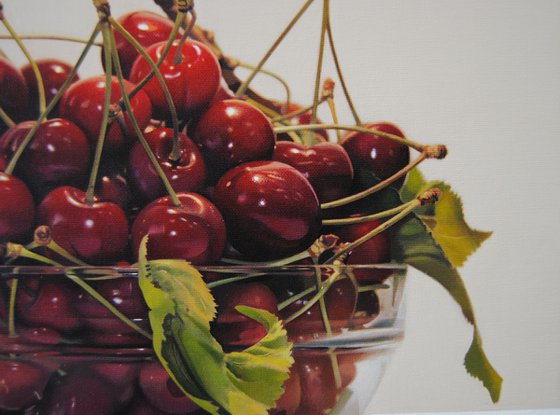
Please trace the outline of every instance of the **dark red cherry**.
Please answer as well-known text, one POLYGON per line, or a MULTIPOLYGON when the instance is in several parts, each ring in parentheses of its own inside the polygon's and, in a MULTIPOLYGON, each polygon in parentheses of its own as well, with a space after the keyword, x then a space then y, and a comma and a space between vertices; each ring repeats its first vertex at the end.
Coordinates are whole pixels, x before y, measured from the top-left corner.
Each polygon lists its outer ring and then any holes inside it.
MULTIPOLYGON (((179 133, 178 137, 180 150, 180 158, 176 161, 170 160, 173 144, 173 130, 166 128, 156 128, 145 134, 146 139, 171 185, 176 192, 196 192, 204 187, 206 176, 206 164, 198 148, 185 134, 179 133)), ((166 190, 161 179, 149 159, 142 145, 138 141, 131 151, 128 166, 128 177, 135 196, 142 200, 151 201, 166 194, 166 190)))
MULTIPOLYGON (((47 106, 60 89, 72 71, 73 66, 61 60, 49 58, 51 59, 39 59, 35 61, 41 75, 44 86, 45 95, 47 106)), ((37 79, 30 64, 28 64, 20 68, 29 89, 29 103, 30 115, 36 119, 39 114, 39 97, 37 79)), ((58 104, 50 114, 51 117, 56 116, 58 104)), ((77 74, 71 82, 75 82, 80 79, 77 74)))
POLYGON ((275 147, 273 159, 293 166, 302 173, 309 180, 316 192, 320 202, 326 202, 338 199, 348 195, 352 186, 353 180, 353 169, 352 164, 344 148, 338 144, 326 142, 317 144, 307 147, 303 145, 289 141, 278 141, 275 147))
POLYGON ((277 401, 274 409, 269 410, 269 415, 294 415, 300 404, 301 398, 301 384, 298 372, 296 368, 292 367, 290 371, 290 375, 288 379, 284 384, 284 392, 281 397, 277 401))
POLYGON ((101 378, 109 382, 112 387, 114 387, 113 394, 119 405, 124 405, 132 400, 135 390, 135 383, 137 379, 141 363, 132 362, 106 361, 108 362, 99 361, 89 365, 93 372, 101 378))
POLYGON ((113 414, 117 408, 117 402, 113 394, 114 388, 107 380, 98 376, 90 369, 85 366, 79 365, 70 369, 53 377, 46 387, 44 395, 45 397, 37 406, 35 410, 37 414, 92 415, 109 414, 113 414))
MULTIPOLYGON (((99 76, 80 80, 69 87, 60 101, 59 110, 60 116, 69 119, 78 125, 86 134, 92 144, 97 142, 101 126, 106 85, 105 77, 99 76)), ((136 137, 133 127, 128 114, 124 111, 117 118, 113 118, 108 128, 105 144, 107 149, 114 151, 118 151, 124 148, 126 144, 136 137), (122 120, 117 119, 122 116, 122 120)), ((132 110, 141 130, 147 126, 151 117, 152 108, 149 97, 141 90, 131 100, 132 110)), ((111 103, 118 103, 122 96, 118 80, 113 76, 111 84, 111 103)), ((130 93, 134 87, 132 83, 125 81, 126 92, 130 93)))
POLYGON ((8 164, 8 160, 6 156, 2 154, 0 154, 0 172, 3 172, 6 168, 8 164))
POLYGON ((323 353, 310 352, 303 354, 296 355, 295 369, 298 373, 300 379, 301 389, 301 398, 300 405, 296 414, 299 415, 314 415, 325 414, 326 410, 335 406, 338 396, 338 390, 333 365, 329 355, 323 353))
POLYGON ((40 327, 46 327, 60 331, 70 331, 78 328, 81 324, 79 317, 76 314, 73 301, 76 290, 70 281, 64 281, 57 278, 34 279, 28 278, 22 280, 17 292, 16 303, 17 317, 22 321, 29 326, 40 327))
POLYGON ((101 201, 107 201, 112 202, 118 205, 126 212, 130 206, 132 195, 125 172, 125 167, 120 163, 112 159, 107 160, 102 160, 99 172, 98 180, 96 186, 96 194, 101 201))
MULTIPOLYGON (((28 94, 28 88, 22 73, 6 58, 0 56, 0 107, 16 122, 24 120, 28 103, 27 104, 28 94)), ((0 131, 7 126, 0 120, 0 131)))
POLYGON ((67 186, 61 186, 48 193, 38 207, 37 216, 37 223, 50 226, 53 239, 67 251, 87 262, 94 264, 110 264, 124 256, 128 242, 128 223, 126 215, 120 207, 114 203, 95 200, 91 203, 86 202, 86 193, 78 189, 67 186))
MULTIPOLYGON (((389 232, 384 231, 368 240, 351 251, 346 262, 350 265, 379 264, 386 264, 391 262, 391 240, 389 232)), ((379 221, 368 221, 368 222, 339 226, 333 229, 333 232, 340 237, 341 242, 353 242, 368 233, 383 223, 379 221)), ((358 282, 363 283, 376 283, 381 282, 391 275, 393 271, 390 269, 385 269, 381 268, 363 269, 357 268, 352 271, 358 282)))
POLYGON ((215 202, 225 218, 230 242, 234 248, 245 255, 263 260, 285 257, 306 250, 319 235, 321 227, 321 212, 318 199, 309 181, 296 169, 286 164, 274 161, 253 161, 238 166, 227 172, 216 185, 213 196, 215 202))
POLYGON ((146 364, 141 368, 139 376, 139 383, 142 391, 147 401, 152 405, 168 414, 185 414, 192 413, 200 408, 188 397, 182 392, 159 362, 152 362, 146 364))
MULTIPOLYGON (((55 187, 62 185, 80 186, 86 181, 90 167, 90 148, 87 138, 80 128, 72 122, 65 119, 57 118, 42 122, 18 162, 14 173, 25 181, 33 192, 37 200, 55 187)), ((28 133, 35 125, 35 121, 27 121, 15 125, 3 134, 0 138, 0 151, 10 157, 14 154, 28 133)))
POLYGON ((208 168, 214 179, 218 179, 221 175, 234 166, 247 161, 270 159, 273 154, 275 142, 275 135, 271 124, 265 115, 258 109, 247 102, 235 99, 215 102, 196 122, 191 136, 200 148, 208 164, 208 168))
MULTIPOLYGON (((354 312, 357 299, 357 291, 353 283, 348 277, 335 282, 324 295, 324 299, 331 328, 333 332, 339 332, 342 328, 347 327, 349 321, 354 312)), ((297 318, 286 324, 286 328, 289 336, 293 341, 301 341, 310 339, 320 335, 325 335, 326 331, 320 308, 318 301, 314 305, 297 318)), ((310 294, 292 303, 280 312, 283 319, 285 319, 305 306, 315 294, 310 294)), ((294 295, 298 293, 291 293, 294 295)))
MULTIPOLYGON (((384 180, 399 171, 409 163, 409 150, 408 146, 378 135, 358 132, 351 132, 343 138, 342 146, 345 148, 354 164, 355 170, 362 169, 373 172, 379 179, 384 180)), ((403 132, 395 125, 390 123, 383 122, 366 125, 368 129, 389 133, 401 137, 405 137, 403 132)), ((404 182, 404 177, 394 183, 394 187, 400 187, 404 182)))
POLYGON ((142 209, 133 224, 131 233, 133 252, 137 255, 141 240, 145 235, 149 235, 147 250, 148 259, 178 258, 187 260, 195 264, 204 264, 214 262, 220 258, 224 250, 226 238, 225 224, 221 214, 214 204, 202 196, 194 193, 179 193, 180 207, 174 206, 169 196, 157 199, 142 209))
POLYGON ((144 397, 140 395, 136 395, 133 400, 131 404, 126 408, 126 415, 169 415, 165 412, 164 412, 150 404, 144 397))
MULTIPOLYGON (((169 19, 156 13, 149 11, 142 10, 128 13, 118 18, 119 23, 127 30, 129 34, 133 37, 145 48, 159 42, 166 41, 171 34, 173 27, 173 22, 169 19)), ((124 77, 128 79, 130 71, 135 60, 140 55, 132 44, 128 41, 116 30, 114 30, 115 41, 124 77)), ((181 36, 180 32, 177 36, 181 36)))
MULTIPOLYGON (((221 76, 221 69, 216 57, 206 46, 199 42, 188 39, 182 46, 180 54, 180 64, 175 60, 177 48, 181 45, 179 41, 175 41, 167 56, 159 68, 173 99, 178 115, 182 118, 188 116, 206 106, 210 103, 219 88, 221 76)), ((158 78, 154 77, 141 89, 148 94, 153 105, 155 118, 164 120, 169 118, 170 111, 158 78)), ((134 63, 130 73, 130 81, 137 83, 149 74, 152 70, 147 61, 141 55, 134 63)), ((147 50, 148 55, 156 62, 160 59, 167 42, 161 42, 151 45, 147 50)))
POLYGON ((27 186, 19 179, 13 176, 0 171, 0 242, 4 242, 8 241, 15 242, 23 242, 32 230, 35 216, 35 207, 32 195, 27 186))
POLYGON ((50 373, 47 369, 30 361, 23 361, 6 358, 0 359, 0 409, 3 411, 17 411, 22 410, 38 402, 43 396, 43 392, 48 381, 50 373))
POLYGON ((261 283, 247 283, 247 284, 227 286, 227 288, 216 290, 215 295, 218 308, 218 315, 213 326, 213 331, 216 337, 221 344, 231 346, 235 345, 248 346, 255 344, 267 334, 266 329, 259 323, 241 314, 235 309, 238 305, 242 305, 265 310, 274 314, 278 313, 277 301, 273 292, 265 285, 261 283))

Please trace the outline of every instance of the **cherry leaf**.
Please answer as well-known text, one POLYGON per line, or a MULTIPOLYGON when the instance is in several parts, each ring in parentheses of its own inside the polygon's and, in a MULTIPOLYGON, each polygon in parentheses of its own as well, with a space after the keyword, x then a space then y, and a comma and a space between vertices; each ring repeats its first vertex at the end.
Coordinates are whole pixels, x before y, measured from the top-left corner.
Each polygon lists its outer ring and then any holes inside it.
POLYGON ((149 316, 153 334, 153 347, 161 363, 184 392, 208 413, 215 415, 266 415, 283 392, 283 385, 289 374, 289 368, 293 363, 292 344, 288 342, 286 332, 277 317, 267 311, 243 306, 238 307, 239 312, 260 323, 267 329, 267 335, 254 345, 242 351, 225 353, 210 331, 210 322, 215 318, 216 306, 213 296, 198 271, 187 262, 179 260, 146 260, 146 237, 140 246, 140 286, 150 311, 149 316))

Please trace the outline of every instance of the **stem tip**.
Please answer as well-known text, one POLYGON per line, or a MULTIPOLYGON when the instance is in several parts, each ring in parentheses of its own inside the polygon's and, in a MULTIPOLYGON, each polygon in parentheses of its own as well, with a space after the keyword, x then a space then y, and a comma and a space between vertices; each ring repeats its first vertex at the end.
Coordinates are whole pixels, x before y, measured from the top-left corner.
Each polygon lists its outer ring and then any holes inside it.
POLYGON ((442 192, 439 188, 433 188, 426 191, 421 195, 416 198, 420 201, 421 206, 432 204, 436 202, 441 198, 442 192))

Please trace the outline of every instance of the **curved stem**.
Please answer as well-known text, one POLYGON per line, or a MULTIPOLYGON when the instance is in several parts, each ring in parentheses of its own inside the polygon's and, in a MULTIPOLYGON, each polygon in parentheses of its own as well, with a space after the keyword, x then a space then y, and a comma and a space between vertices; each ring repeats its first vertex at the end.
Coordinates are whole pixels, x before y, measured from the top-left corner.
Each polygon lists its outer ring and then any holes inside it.
POLYGON ((346 100, 354 118, 356 125, 362 125, 362 123, 354 105, 346 83, 343 74, 336 50, 334 42, 334 37, 332 31, 331 21, 329 15, 327 25, 327 33, 331 52, 336 70, 344 93, 346 100))
POLYGON ((103 38, 104 48, 103 48, 105 68, 105 91, 102 118, 99 135, 97 140, 95 153, 93 163, 91 170, 85 198, 86 203, 93 204, 95 197, 94 195, 96 182, 106 135, 108 127, 111 102, 112 76, 112 46, 109 39, 111 29, 109 25, 106 21, 100 22, 103 38))
POLYGON ((417 158, 400 170, 388 178, 365 190, 343 198, 321 204, 321 209, 327 209, 342 206, 359 200, 377 192, 383 189, 400 178, 405 175, 427 158, 427 154, 424 150, 417 158))
MULTIPOLYGON (((259 72, 267 75, 275 79, 281 83, 285 90, 286 94, 286 105, 289 106, 291 99, 291 91, 289 86, 287 82, 279 75, 271 71, 261 68, 259 72)), ((237 66, 247 69, 251 70, 255 70, 256 66, 246 63, 238 61, 237 66)), ((271 120, 275 122, 275 119, 271 120)))
POLYGON ((130 99, 127 94, 119 58, 116 48, 116 44, 113 32, 108 24, 107 34, 110 47, 114 60, 114 66, 116 70, 117 77, 126 111, 127 111, 134 130, 147 155, 163 183, 175 207, 179 207, 181 204, 175 192, 160 165, 157 159, 146 140, 138 124, 130 103, 130 99))
POLYGON ((394 208, 390 209, 380 212, 374 214, 356 217, 352 217, 339 219, 324 219, 321 223, 325 226, 342 226, 352 224, 362 223, 385 218, 397 214, 407 208, 409 205, 414 203, 414 200, 412 200, 394 208))
POLYGON ((31 140, 38 129, 41 123, 48 115, 58 103, 63 94, 71 83, 92 46, 100 30, 100 26, 96 25, 90 37, 88 42, 81 53, 76 63, 69 74, 67 78, 48 105, 44 112, 40 114, 35 124, 18 147, 5 170, 5 173, 11 174, 15 168, 18 161, 26 147, 31 140))
MULTIPOLYGON (((80 38, 72 37, 68 36, 48 35, 23 34, 22 34, 19 34, 19 38, 23 40, 49 40, 64 41, 83 44, 87 44, 88 40, 80 38)), ((5 40, 13 39, 12 36, 6 35, 0 35, 0 39, 5 40)), ((93 43, 93 45, 100 47, 104 45, 101 43, 93 43)))
MULTIPOLYGON (((275 123, 285 121, 298 116, 307 112, 308 111, 312 110, 314 106, 314 102, 312 104, 302 107, 295 111, 282 115, 280 115, 272 119, 271 121, 275 123)), ((327 96, 322 96, 319 101, 317 105, 321 104, 327 100, 327 96)))
POLYGON ((278 46, 305 12, 313 2, 315 0, 307 0, 301 8, 291 20, 286 27, 272 45, 262 58, 248 78, 241 84, 236 92, 235 97, 239 98, 244 94, 251 82, 278 46))
POLYGON ((14 126, 15 124, 15 123, 3 109, 3 108, 0 107, 0 118, 9 128, 14 126))
POLYGON ((35 61, 22 41, 7 19, 4 16, 0 19, 6 28, 19 47, 20 49, 27 59, 31 67, 37 82, 37 86, 39 98, 39 112, 43 113, 46 107, 46 101, 45 90, 43 80, 37 65, 35 61))

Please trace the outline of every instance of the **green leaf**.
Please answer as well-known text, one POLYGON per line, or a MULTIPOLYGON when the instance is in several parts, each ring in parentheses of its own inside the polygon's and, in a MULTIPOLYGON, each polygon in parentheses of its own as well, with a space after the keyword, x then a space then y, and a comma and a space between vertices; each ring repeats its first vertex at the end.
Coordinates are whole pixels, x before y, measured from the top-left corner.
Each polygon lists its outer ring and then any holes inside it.
POLYGON ((277 317, 267 311, 241 306, 237 309, 243 314, 261 323, 267 330, 267 335, 256 344, 242 351, 225 353, 210 331, 210 322, 215 318, 216 306, 213 297, 198 271, 184 260, 146 260, 146 239, 140 247, 140 286, 150 310, 149 319, 154 334, 153 341, 154 349, 160 361, 183 391, 205 410, 213 415, 266 415, 283 392, 283 385, 288 377, 293 360, 291 353, 292 344, 288 342, 286 333, 277 317))
POLYGON ((401 197, 405 200, 409 200, 428 189, 435 187, 439 188, 442 192, 440 199, 434 206, 418 212, 419 216, 426 225, 430 227, 433 238, 443 250, 447 258, 454 267, 461 267, 470 255, 478 249, 483 242, 491 236, 492 232, 488 232, 472 229, 465 220, 463 212, 463 205, 460 197, 453 191, 449 185, 441 181, 434 181, 427 183, 416 168, 410 174, 405 185, 401 191, 401 197))

